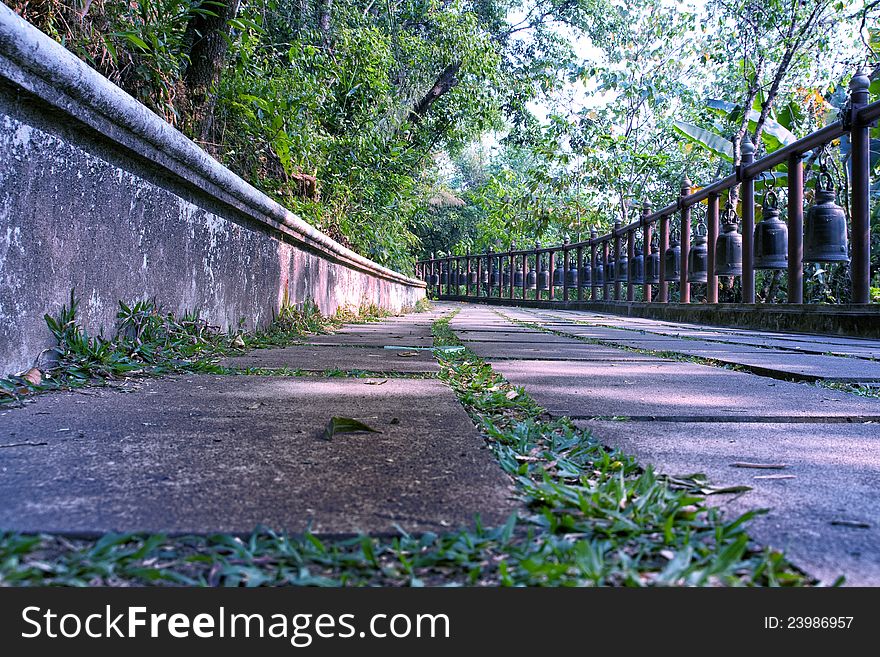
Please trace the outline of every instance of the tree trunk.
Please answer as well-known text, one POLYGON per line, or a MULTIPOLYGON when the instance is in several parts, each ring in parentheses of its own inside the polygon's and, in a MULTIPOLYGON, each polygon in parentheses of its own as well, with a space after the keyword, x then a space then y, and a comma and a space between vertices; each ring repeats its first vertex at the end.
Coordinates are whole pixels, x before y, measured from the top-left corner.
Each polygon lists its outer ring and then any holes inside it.
POLYGON ((440 73, 431 89, 418 101, 410 112, 409 119, 414 125, 420 123, 432 105, 441 97, 458 84, 458 78, 456 77, 461 67, 461 61, 449 65, 440 73))
POLYGON ((226 4, 222 7, 212 2, 202 2, 198 7, 212 14, 194 13, 190 19, 184 37, 184 44, 188 51, 188 61, 183 76, 186 93, 186 110, 193 136, 203 141, 207 140, 212 129, 215 100, 214 88, 220 78, 223 62, 228 48, 229 22, 237 13, 240 0, 225 0, 226 4))

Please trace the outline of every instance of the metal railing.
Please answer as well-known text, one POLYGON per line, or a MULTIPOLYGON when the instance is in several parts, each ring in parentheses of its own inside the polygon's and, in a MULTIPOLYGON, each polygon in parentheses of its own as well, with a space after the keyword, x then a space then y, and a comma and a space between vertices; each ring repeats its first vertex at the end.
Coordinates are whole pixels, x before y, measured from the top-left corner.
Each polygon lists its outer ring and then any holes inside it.
MULTIPOLYGON (((831 240, 822 254, 808 253, 810 262, 849 262, 852 304, 870 304, 870 126, 880 118, 880 102, 868 104, 869 78, 859 71, 850 83, 850 98, 838 121, 755 161, 755 147, 746 136, 741 145, 742 160, 735 173, 696 191, 685 176, 678 200, 654 212, 649 202, 643 203, 640 219, 625 226, 616 221, 611 232, 600 236, 593 229, 589 240, 546 247, 536 243, 534 248, 433 258, 417 262, 417 273, 439 297, 497 297, 511 299, 556 299, 561 289, 561 300, 599 301, 635 301, 637 287, 641 287, 643 302, 670 302, 670 285, 677 283, 680 303, 691 303, 691 284, 706 283, 706 303, 719 303, 718 275, 741 276, 741 302, 755 304, 755 269, 787 270, 787 304, 804 303, 804 159, 816 160, 815 152, 847 134, 851 143, 849 185, 851 230, 848 238, 844 211, 832 200, 820 209, 814 204, 807 216, 809 238, 831 240), (772 225, 783 229, 771 230, 769 224, 756 234, 755 213, 755 183, 781 164, 787 165, 787 218, 772 225), (705 235, 698 234, 692 246, 692 208, 706 200, 704 229, 705 235), (762 249, 769 238, 776 239, 786 252, 774 260, 761 253, 756 264, 755 237, 762 249), (731 189, 740 186, 742 216, 738 218, 729 203, 731 189), (721 199, 726 192, 728 203, 724 209, 724 234, 719 234, 721 199), (826 220, 842 228, 842 234, 830 234, 826 220), (677 215, 680 244, 670 235, 677 215), (731 260, 730 249, 736 254, 741 247, 741 264, 731 260), (787 228, 787 246, 776 238, 787 228), (654 246, 655 228, 659 228, 659 241, 654 246), (741 234, 735 225, 741 219, 741 234)), ((823 166, 815 177, 817 196, 822 192, 823 166)), ((770 198, 773 186, 769 185, 763 199, 766 207, 770 198)))

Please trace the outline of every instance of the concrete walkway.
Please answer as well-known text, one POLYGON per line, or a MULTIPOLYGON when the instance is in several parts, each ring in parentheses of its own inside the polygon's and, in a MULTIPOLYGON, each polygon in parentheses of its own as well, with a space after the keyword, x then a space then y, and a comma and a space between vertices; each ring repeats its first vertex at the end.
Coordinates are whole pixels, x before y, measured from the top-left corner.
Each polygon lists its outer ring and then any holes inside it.
POLYGON ((367 324, 353 325, 331 335, 314 336, 307 345, 256 351, 223 363, 236 368, 282 368, 317 373, 358 370, 377 374, 364 379, 314 374, 305 376, 191 375, 131 381, 124 385, 41 396, 24 408, 0 411, 0 529, 85 535, 111 531, 181 533, 250 532, 259 525, 290 532, 313 531, 327 536, 358 533, 397 534, 402 530, 439 532, 473 524, 477 513, 487 525, 502 524, 515 507, 510 484, 449 387, 432 377, 440 370, 431 351, 383 347, 431 347, 431 325, 444 309, 367 324), (321 436, 332 416, 355 418, 382 433, 345 433, 326 440, 321 436))
POLYGON ((768 508, 770 512, 752 523, 751 535, 759 542, 781 548, 800 566, 828 583, 844 574, 849 584, 880 585, 880 401, 792 380, 880 381, 880 341, 732 330, 579 312, 465 305, 450 325, 472 349, 514 384, 522 385, 536 401, 557 416, 569 416, 609 446, 617 447, 671 476, 704 472, 718 486, 748 485, 753 490, 737 496, 721 495, 713 498, 725 511, 736 515, 750 509, 768 508), (696 356, 742 366, 745 371, 671 359, 674 354, 696 356), (525 322, 554 332, 544 333, 515 322, 525 322), (774 467, 738 467, 741 463, 774 467), (667 359, 644 351, 664 353, 667 359))
POLYGON ((25 407, 0 411, 0 529, 90 535, 113 531, 181 533, 249 532, 259 525, 295 533, 309 528, 324 535, 440 531, 472 524, 477 513, 486 525, 501 524, 516 507, 512 487, 450 389, 435 378, 439 368, 431 352, 433 320, 459 307, 450 325, 465 344, 556 416, 568 416, 609 446, 618 447, 671 476, 704 472, 714 485, 749 485, 749 493, 712 498, 730 515, 761 507, 771 510, 752 524, 751 534, 759 542, 781 548, 802 568, 829 583, 842 573, 850 583, 880 585, 880 400, 818 386, 801 380, 878 381, 880 342, 703 327, 587 313, 444 303, 431 312, 354 326, 283 349, 260 350, 222 362, 240 373, 222 376, 194 375, 134 380, 109 387, 40 396, 25 407), (382 432, 342 434, 323 440, 324 429, 332 416, 355 418, 382 432), (712 359, 682 362, 675 354, 712 359), (737 372, 719 363, 739 364, 737 372))

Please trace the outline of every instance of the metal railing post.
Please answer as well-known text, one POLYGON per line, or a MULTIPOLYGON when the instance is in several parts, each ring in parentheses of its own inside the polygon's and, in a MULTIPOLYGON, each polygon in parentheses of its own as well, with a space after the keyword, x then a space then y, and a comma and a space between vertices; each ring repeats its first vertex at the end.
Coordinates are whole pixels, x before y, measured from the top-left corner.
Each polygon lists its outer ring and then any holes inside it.
POLYGON ((644 280, 643 289, 643 300, 647 303, 652 302, 652 285, 648 283, 647 270, 647 264, 652 253, 651 248, 651 243, 653 236, 653 228, 651 223, 647 221, 647 217, 651 214, 651 201, 645 200, 642 206, 642 228, 644 280))
POLYGON ((633 265, 635 258, 635 243, 636 231, 635 230, 627 232, 627 261, 628 265, 627 278, 627 301, 630 302, 634 301, 635 289, 635 285, 633 281, 634 276, 630 275, 630 270, 635 266, 633 265))
POLYGON ((707 265, 707 303, 714 304, 718 303, 718 279, 715 274, 716 266, 716 244, 719 232, 719 203, 720 199, 718 194, 711 194, 707 200, 708 204, 707 211, 707 238, 708 242, 707 265))
POLYGON ((607 239, 602 242, 602 253, 604 277, 603 284, 603 302, 608 302, 610 295, 610 286, 608 270, 609 268, 609 255, 610 245, 607 239))
MULTIPOLYGON (((680 303, 690 303, 690 285, 688 282, 688 264, 690 248, 691 228, 691 207, 682 205, 680 215, 680 229, 681 239, 680 246, 681 250, 680 257, 680 303)), ((682 180, 681 191, 681 198, 683 199, 691 194, 692 183, 686 174, 682 180)))
POLYGON ((666 252, 669 247, 669 219, 668 215, 664 214, 660 218, 660 235, 658 249, 659 247, 660 264, 659 279, 660 279, 658 292, 660 303, 668 303, 669 294, 668 293, 669 289, 665 271, 665 262, 666 252))
POLYGON ((563 249, 563 274, 562 279, 563 301, 568 301, 568 282, 569 260, 569 253, 568 246, 570 242, 569 238, 566 236, 563 241, 564 246, 563 249))
POLYGON ((870 181, 870 140, 869 125, 859 121, 857 112, 867 104, 870 80, 866 73, 860 70, 850 81, 851 132, 850 130, 852 179, 851 198, 852 228, 851 253, 852 302, 856 304, 866 304, 870 302, 870 209, 869 205, 870 181))
POLYGON ((788 193, 787 197, 788 229, 788 275, 787 304, 803 304, 804 285, 803 274, 803 236, 804 172, 802 160, 800 154, 793 154, 788 161, 788 193))
POLYGON ((595 271, 597 260, 597 245, 596 240, 597 236, 597 232, 595 228, 591 228, 590 233, 590 257, 591 275, 590 298, 591 301, 597 301, 597 292, 596 271, 595 271))
POLYGON ((613 228, 613 242, 614 264, 614 301, 619 301, 620 299, 622 286, 621 283, 620 278, 617 274, 621 255, 620 250, 620 238, 619 231, 621 224, 620 220, 615 220, 613 228))
MULTIPOLYGON (((742 209, 743 268, 742 281, 742 298, 744 304, 755 304, 754 237, 755 222, 754 193, 754 179, 742 173, 742 191, 741 195, 742 209)), ((755 147, 747 134, 742 139, 741 150, 742 157, 741 172, 745 171, 745 167, 754 162, 755 147)))

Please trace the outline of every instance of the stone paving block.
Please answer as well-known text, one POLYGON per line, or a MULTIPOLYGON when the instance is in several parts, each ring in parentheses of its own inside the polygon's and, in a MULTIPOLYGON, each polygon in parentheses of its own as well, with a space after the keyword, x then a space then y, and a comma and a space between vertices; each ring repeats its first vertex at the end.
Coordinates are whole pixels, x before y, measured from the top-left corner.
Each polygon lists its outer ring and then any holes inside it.
POLYGON ((546 345, 531 343, 468 342, 466 346, 479 356, 488 361, 504 359, 518 359, 522 360, 603 361, 613 362, 622 361, 656 361, 656 357, 641 354, 624 350, 611 349, 583 343, 571 345, 564 343, 557 343, 546 345))
POLYGON ((433 346, 433 338, 385 333, 363 333, 359 334, 341 333, 332 334, 309 337, 306 342, 313 345, 350 346, 377 347, 391 346, 410 347, 420 347, 429 348, 433 346))
POLYGON ((332 370, 362 370, 376 372, 415 373, 439 372, 439 366, 432 351, 411 351, 396 349, 318 346, 293 346, 284 348, 258 349, 245 355, 222 360, 219 364, 225 367, 238 368, 286 368, 317 372, 332 370))
POLYGON ((465 343, 480 342, 516 343, 525 344, 578 344, 581 342, 574 338, 554 335, 542 332, 529 333, 501 332, 487 332, 476 334, 462 334, 456 331, 456 335, 465 343))
POLYGON ((0 530, 91 534, 111 531, 184 533, 249 532, 259 525, 290 532, 312 531, 334 535, 360 532, 397 533, 396 524, 408 531, 440 531, 471 524, 478 513, 486 525, 502 524, 514 508, 509 482, 450 389, 437 380, 388 379, 384 385, 369 385, 362 379, 230 376, 183 376, 142 380, 137 391, 127 395, 108 388, 46 395, 24 408, 3 411, 0 423, 0 530), (325 441, 321 435, 332 415, 356 418, 383 432, 342 434, 325 441))
POLYGON ((554 414, 588 418, 622 416, 669 418, 677 419, 695 417, 724 419, 793 418, 856 418, 880 420, 880 400, 820 388, 807 384, 790 383, 716 367, 669 361, 603 363, 511 360, 493 362, 493 368, 514 384, 523 385, 536 401, 554 414))
POLYGON ((747 485, 754 489, 741 495, 709 498, 734 517, 751 509, 767 508, 770 512, 749 523, 749 534, 760 543, 785 550, 789 559, 829 584, 843 574, 850 585, 880 585, 880 507, 875 503, 880 485, 880 446, 876 424, 827 424, 797 423, 775 424, 576 421, 579 426, 590 429, 602 443, 636 456, 641 464, 652 464, 659 472, 676 475, 704 472, 715 486, 747 485), (734 462, 786 464, 785 469, 769 470, 730 467, 734 462), (865 523, 867 528, 832 524, 841 520, 865 523), (764 479, 768 474, 794 476, 789 479, 764 479))

